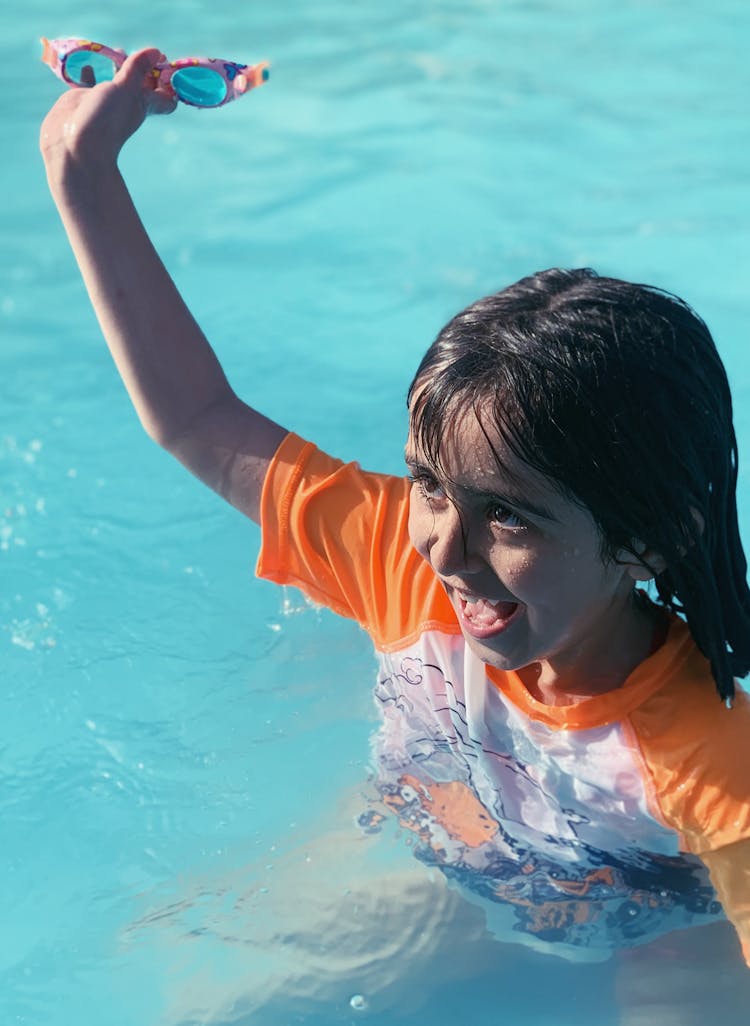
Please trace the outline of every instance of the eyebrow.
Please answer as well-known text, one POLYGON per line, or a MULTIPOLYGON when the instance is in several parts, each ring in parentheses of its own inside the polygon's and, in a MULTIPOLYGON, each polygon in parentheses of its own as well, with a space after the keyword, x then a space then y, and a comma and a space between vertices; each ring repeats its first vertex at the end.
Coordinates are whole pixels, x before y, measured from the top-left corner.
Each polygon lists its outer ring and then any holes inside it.
MULTIPOLYGON (((546 507, 533 503, 527 499, 487 490, 479 489, 458 483, 457 487, 472 500, 477 501, 494 502, 500 505, 504 505, 523 514, 528 514, 539 519, 552 523, 559 523, 559 519, 550 512, 546 507)), ((406 451, 405 456, 406 467, 417 476, 422 473, 434 475, 434 469, 421 463, 414 457, 406 451)))

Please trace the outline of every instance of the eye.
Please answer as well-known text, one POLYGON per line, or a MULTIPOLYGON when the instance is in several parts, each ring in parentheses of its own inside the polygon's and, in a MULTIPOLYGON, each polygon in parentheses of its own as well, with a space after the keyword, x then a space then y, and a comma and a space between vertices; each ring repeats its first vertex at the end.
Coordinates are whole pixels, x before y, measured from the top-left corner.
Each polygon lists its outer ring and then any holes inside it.
POLYGON ((528 525, 521 517, 506 506, 500 503, 495 503, 489 506, 487 514, 489 521, 504 529, 517 531, 526 529, 528 525))
POLYGON ((445 492, 435 477, 428 472, 420 470, 409 475, 409 479, 414 487, 416 487, 422 497, 428 500, 440 499, 445 497, 445 492))

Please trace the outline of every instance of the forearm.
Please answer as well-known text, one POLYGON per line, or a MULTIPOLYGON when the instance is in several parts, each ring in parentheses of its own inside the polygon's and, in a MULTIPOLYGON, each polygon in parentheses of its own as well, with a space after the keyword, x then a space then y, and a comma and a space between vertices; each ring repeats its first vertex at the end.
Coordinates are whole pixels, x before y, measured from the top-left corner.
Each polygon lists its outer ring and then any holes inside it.
POLYGON ((114 165, 92 168, 69 158, 48 163, 48 181, 105 338, 142 423, 149 435, 166 448, 182 435, 209 407, 231 396, 232 392, 216 356, 182 299, 144 229, 118 168, 114 165))

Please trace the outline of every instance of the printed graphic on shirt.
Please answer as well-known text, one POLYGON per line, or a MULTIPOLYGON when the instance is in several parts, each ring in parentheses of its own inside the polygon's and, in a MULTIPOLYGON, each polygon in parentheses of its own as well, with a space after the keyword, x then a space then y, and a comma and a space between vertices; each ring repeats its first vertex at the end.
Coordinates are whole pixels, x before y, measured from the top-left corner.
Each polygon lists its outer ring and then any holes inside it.
MULTIPOLYGON (((655 819, 649 810, 637 758, 618 722, 582 731, 555 730, 527 718, 487 681, 484 667, 458 639, 428 632, 409 650, 384 656, 375 695, 383 723, 372 743, 376 781, 383 809, 413 835, 416 857, 439 868, 452 882, 487 901, 504 903, 513 910, 513 930, 546 941, 601 948, 640 943, 665 931, 723 917, 702 861, 679 851, 677 835, 655 819)), ((361 820, 367 830, 377 829, 379 815, 371 810, 361 820)))

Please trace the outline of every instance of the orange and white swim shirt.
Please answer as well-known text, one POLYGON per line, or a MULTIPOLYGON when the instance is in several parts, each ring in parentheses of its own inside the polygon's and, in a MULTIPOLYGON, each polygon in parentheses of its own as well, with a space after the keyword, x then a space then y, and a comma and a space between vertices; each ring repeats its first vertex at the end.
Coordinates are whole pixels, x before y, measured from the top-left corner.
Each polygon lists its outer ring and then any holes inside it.
POLYGON ((670 930, 723 918, 724 912, 734 923, 750 960, 750 696, 740 690, 731 711, 718 699, 709 668, 682 620, 673 617, 665 642, 615 691, 568 706, 548 706, 532 698, 516 674, 484 665, 465 643, 449 600, 429 566, 411 546, 407 532, 409 483, 406 479, 363 472, 356 464, 342 464, 290 433, 279 448, 266 478, 262 503, 263 544, 256 571, 264 578, 298 587, 314 601, 358 622, 373 639, 380 667, 374 695, 383 719, 373 744, 375 774, 382 803, 414 836, 415 853, 493 911, 518 940, 604 952, 645 942, 670 930))

